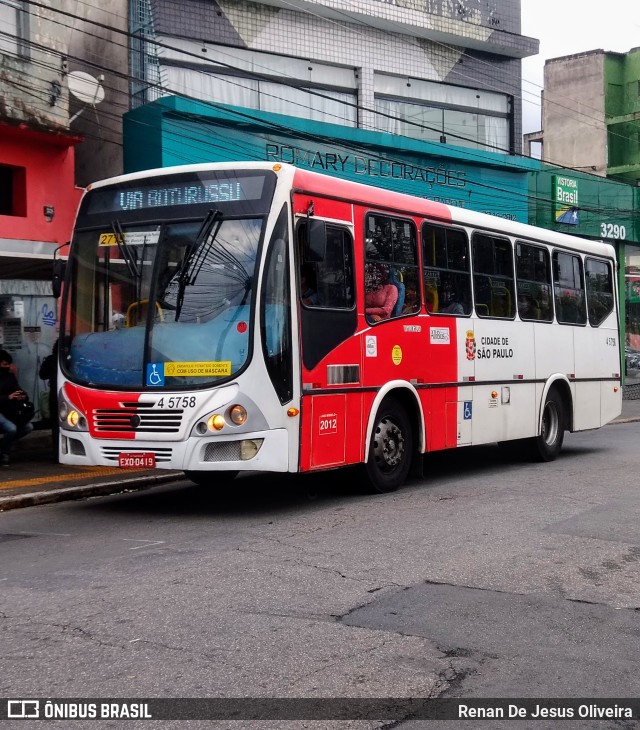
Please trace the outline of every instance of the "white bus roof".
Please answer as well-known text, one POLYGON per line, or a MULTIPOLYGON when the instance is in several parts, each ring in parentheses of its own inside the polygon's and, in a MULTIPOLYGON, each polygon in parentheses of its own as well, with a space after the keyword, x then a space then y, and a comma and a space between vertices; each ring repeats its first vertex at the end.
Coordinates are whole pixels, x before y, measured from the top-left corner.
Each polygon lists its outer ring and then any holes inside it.
POLYGON ((287 176, 289 184, 295 186, 294 177, 308 184, 317 181, 318 189, 313 186, 313 191, 325 194, 331 190, 339 197, 348 190, 350 198, 371 206, 392 207, 448 223, 484 229, 517 238, 524 238, 566 248, 575 249, 588 254, 615 258, 615 249, 610 243, 585 238, 509 220, 501 217, 449 205, 367 184, 344 179, 285 163, 265 161, 235 161, 227 162, 201 163, 151 169, 126 174, 98 181, 88 186, 87 191, 105 186, 162 176, 220 170, 274 170, 287 176), (449 214, 443 217, 432 209, 435 205, 449 214), (322 189, 328 183, 327 190, 322 189))

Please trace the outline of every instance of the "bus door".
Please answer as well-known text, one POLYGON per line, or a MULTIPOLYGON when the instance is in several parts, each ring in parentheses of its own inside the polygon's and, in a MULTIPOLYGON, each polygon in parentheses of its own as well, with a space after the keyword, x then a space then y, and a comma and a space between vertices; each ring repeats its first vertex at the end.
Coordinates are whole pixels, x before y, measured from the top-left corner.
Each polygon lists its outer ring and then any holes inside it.
MULTIPOLYGON (((565 328, 571 331, 574 339, 575 361, 575 402, 574 425, 578 429, 604 425, 616 415, 618 404, 610 398, 612 383, 601 380, 621 372, 618 327, 614 295, 614 276, 611 262, 587 256, 584 261, 584 270, 586 301, 586 309, 583 301, 585 297, 579 290, 560 289, 556 298, 556 310, 559 321, 562 316, 565 323, 585 325, 565 328)), ((561 273, 561 259, 555 269, 556 260, 563 257, 562 253, 554 251, 554 273, 561 273)))
POLYGON ((535 431, 535 369, 534 324, 517 320, 517 313, 513 247, 509 239, 482 232, 474 232, 472 236, 474 303, 477 318, 474 323, 475 357, 474 411, 472 431, 474 444, 508 440, 530 436, 535 431))
POLYGON ((426 310, 429 314, 428 325, 428 371, 426 381, 435 385, 430 392, 429 408, 430 416, 427 433, 428 449, 435 450, 471 444, 474 414, 475 344, 474 324, 471 315, 473 309, 468 233, 462 227, 424 222, 421 228, 423 263, 424 297, 426 310))
POLYGON ((297 230, 298 279, 297 284, 300 318, 300 339, 302 367, 302 407, 301 470, 341 465, 357 460, 361 410, 359 353, 354 335, 357 325, 353 263, 353 238, 351 225, 331 222, 315 217, 301 220, 297 230))

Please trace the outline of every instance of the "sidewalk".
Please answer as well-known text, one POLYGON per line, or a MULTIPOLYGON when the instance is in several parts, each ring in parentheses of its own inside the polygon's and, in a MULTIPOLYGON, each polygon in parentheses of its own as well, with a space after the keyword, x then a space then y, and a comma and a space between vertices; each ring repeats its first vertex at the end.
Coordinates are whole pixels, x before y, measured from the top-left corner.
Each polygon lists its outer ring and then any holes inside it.
POLYGON ((0 511, 17 508, 148 488, 184 477, 184 473, 179 471, 67 466, 55 463, 52 456, 51 430, 35 430, 14 445, 9 467, 0 467, 0 511))
MULTIPOLYGON (((144 489, 184 478, 183 471, 177 471, 66 466, 54 463, 51 454, 51 432, 47 430, 36 430, 15 444, 10 466, 0 470, 0 511, 43 504, 144 489)), ((611 423, 627 423, 640 421, 640 399, 623 400, 622 414, 611 423)))

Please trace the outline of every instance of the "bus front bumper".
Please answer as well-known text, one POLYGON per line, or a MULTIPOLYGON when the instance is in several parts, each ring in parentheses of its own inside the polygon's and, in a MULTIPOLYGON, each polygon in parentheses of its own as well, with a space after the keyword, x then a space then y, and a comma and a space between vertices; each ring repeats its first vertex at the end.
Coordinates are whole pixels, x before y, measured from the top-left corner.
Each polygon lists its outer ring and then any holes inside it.
POLYGON ((60 463, 81 466, 108 466, 117 467, 126 461, 136 468, 145 468, 145 456, 149 468, 191 471, 260 471, 289 472, 289 453, 288 432, 283 428, 243 434, 231 437, 192 437, 180 442, 129 440, 95 439, 86 432, 61 431, 60 463))

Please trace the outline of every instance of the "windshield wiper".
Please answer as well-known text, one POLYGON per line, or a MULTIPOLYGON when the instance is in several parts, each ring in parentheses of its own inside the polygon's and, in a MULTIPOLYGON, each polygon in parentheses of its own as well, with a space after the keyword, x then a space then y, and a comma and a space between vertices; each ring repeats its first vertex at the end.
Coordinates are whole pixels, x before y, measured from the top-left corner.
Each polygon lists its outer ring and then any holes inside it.
POLYGON ((222 223, 222 213, 218 210, 210 210, 205 217, 190 252, 185 257, 177 276, 178 288, 176 307, 175 321, 178 321, 181 312, 186 287, 194 284, 211 249, 216 239, 222 223))
POLYGON ((132 278, 139 280, 141 277, 141 272, 134 254, 131 248, 126 242, 126 236, 122 227, 118 220, 114 220, 111 224, 112 229, 118 249, 122 258, 125 262, 132 278))

